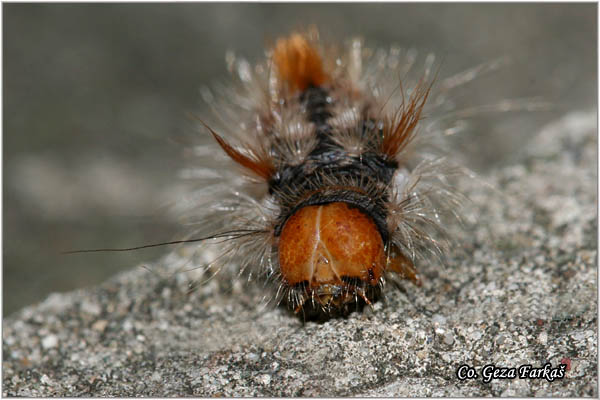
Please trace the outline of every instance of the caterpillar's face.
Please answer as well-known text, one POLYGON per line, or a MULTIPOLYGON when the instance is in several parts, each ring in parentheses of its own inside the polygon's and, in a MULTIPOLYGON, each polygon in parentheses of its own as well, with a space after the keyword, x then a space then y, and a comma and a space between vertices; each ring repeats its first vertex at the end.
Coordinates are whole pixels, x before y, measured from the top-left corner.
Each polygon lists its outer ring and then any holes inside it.
POLYGON ((335 202, 327 204, 302 207, 287 220, 282 230, 279 243, 279 263, 282 276, 286 284, 292 287, 304 288, 306 297, 316 300, 323 306, 340 306, 345 303, 356 301, 358 295, 366 300, 364 286, 376 286, 384 271, 386 260, 383 241, 374 222, 360 210, 342 202, 335 202))

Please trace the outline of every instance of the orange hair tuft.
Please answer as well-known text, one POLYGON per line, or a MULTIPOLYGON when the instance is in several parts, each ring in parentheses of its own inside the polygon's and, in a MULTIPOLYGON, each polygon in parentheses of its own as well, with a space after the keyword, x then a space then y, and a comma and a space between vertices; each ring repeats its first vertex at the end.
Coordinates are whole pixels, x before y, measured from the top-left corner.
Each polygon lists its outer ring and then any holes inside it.
POLYGON ((432 85, 424 86, 423 80, 420 80, 406 104, 403 99, 402 104, 395 114, 384 122, 383 140, 381 146, 381 151, 389 157, 393 158, 404 149, 414 136, 416 127, 421 117, 422 111, 428 97, 432 85))
POLYGON ((321 86, 329 79, 323 69, 323 62, 316 48, 301 34, 295 33, 290 36, 291 37, 280 39, 276 42, 273 55, 273 61, 277 68, 281 81, 285 82, 292 91, 303 91, 310 86, 321 86))

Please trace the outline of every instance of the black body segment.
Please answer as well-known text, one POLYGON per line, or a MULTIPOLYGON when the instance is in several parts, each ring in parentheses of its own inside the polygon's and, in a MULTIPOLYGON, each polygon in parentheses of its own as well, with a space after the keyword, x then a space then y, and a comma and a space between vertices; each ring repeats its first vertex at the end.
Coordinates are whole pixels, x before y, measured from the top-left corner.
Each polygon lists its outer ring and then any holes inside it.
MULTIPOLYGON (((387 160, 372 150, 368 150, 359 155, 349 153, 331 138, 332 126, 327 122, 332 115, 330 111, 332 100, 326 88, 311 86, 300 94, 300 99, 306 111, 306 120, 315 124, 316 145, 304 161, 298 165, 282 165, 269 182, 269 193, 275 196, 283 207, 275 228, 275 236, 279 236, 287 219, 302 207, 337 202, 344 202, 359 209, 371 217, 377 226, 385 243, 387 243, 389 234, 387 228, 385 203, 387 199, 387 189, 398 166, 398 162, 387 160)), ((372 119, 366 118, 358 122, 357 130, 366 143, 374 144, 381 133, 372 119)))

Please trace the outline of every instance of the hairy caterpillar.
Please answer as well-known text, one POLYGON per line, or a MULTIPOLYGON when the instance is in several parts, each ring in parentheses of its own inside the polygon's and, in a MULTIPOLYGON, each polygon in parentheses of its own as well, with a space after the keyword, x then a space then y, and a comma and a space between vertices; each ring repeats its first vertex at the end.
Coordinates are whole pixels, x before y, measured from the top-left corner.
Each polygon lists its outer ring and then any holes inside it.
MULTIPOLYGON (((301 311, 305 318, 324 318, 345 314, 365 304, 371 304, 381 296, 387 278, 396 277, 422 285, 416 265, 431 258, 441 265, 453 241, 446 229, 448 217, 460 219, 459 210, 465 199, 453 186, 453 177, 470 172, 448 159, 444 137, 464 129, 464 120, 447 118, 456 114, 446 96, 449 91, 502 64, 498 59, 437 82, 432 70, 436 59, 429 54, 420 65, 415 51, 392 47, 388 50, 371 50, 358 38, 340 47, 324 45, 315 29, 281 38, 267 51, 265 59, 255 65, 229 54, 226 58, 234 82, 202 91, 202 97, 213 114, 199 119, 210 143, 192 148, 199 165, 181 172, 198 187, 177 202, 175 212, 194 229, 183 240, 119 249, 82 250, 67 252, 126 251, 171 244, 203 242, 194 250, 201 260, 200 273, 211 272, 211 278, 225 271, 274 283, 276 302, 285 302, 297 313, 301 311)), ((508 111, 520 103, 504 102, 497 106, 482 106, 486 109, 508 111)))
MULTIPOLYGON (((268 52, 264 61, 253 66, 246 61, 228 55, 229 67, 235 81, 233 85, 203 92, 203 97, 213 112, 213 121, 201 122, 227 157, 209 156, 217 154, 213 143, 195 149, 210 165, 187 170, 188 177, 201 178, 198 191, 193 193, 187 211, 199 226, 190 236, 221 238, 220 254, 206 264, 218 272, 234 260, 237 270, 275 282, 278 301, 284 300, 296 312, 302 311, 307 315, 346 314, 354 304, 370 304, 380 296, 387 276, 392 274, 421 284, 415 265, 422 258, 443 256, 450 242, 444 228, 444 216, 455 214, 463 200, 448 180, 459 171, 436 153, 443 135, 437 120, 421 127, 428 101, 433 101, 432 107, 443 107, 441 96, 432 98, 431 91, 436 78, 431 73, 434 57, 428 57, 415 77, 416 54, 395 49, 374 52, 356 39, 343 48, 328 47, 321 42, 315 29, 278 39, 268 52)), ((467 76, 458 76, 444 81, 441 92, 450 89, 467 76)))

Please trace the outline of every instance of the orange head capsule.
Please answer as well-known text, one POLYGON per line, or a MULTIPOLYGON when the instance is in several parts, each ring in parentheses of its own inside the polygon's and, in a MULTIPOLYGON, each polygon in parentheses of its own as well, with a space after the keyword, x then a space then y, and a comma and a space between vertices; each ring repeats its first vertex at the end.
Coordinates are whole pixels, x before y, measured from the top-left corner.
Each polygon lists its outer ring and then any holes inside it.
POLYGON ((360 210, 342 202, 335 202, 327 204, 302 207, 286 221, 281 233, 279 247, 280 270, 284 281, 291 287, 305 287, 305 292, 298 304, 297 311, 309 297, 325 307, 338 307, 350 302, 355 302, 359 296, 369 303, 366 293, 367 288, 377 287, 383 274, 386 260, 383 241, 374 221, 360 210))

